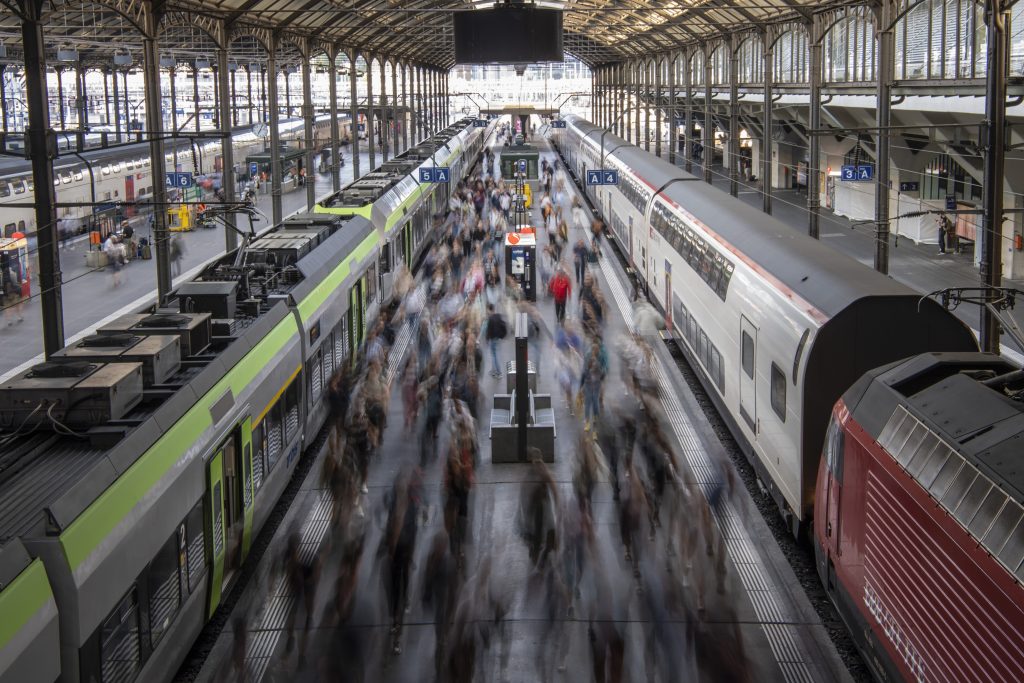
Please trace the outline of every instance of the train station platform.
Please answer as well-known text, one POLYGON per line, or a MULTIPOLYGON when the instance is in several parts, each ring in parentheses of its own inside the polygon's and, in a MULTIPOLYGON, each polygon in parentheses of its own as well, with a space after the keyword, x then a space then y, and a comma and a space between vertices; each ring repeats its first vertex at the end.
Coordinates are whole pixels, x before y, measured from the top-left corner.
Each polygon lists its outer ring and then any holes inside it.
MULTIPOLYGON (((320 477, 321 451, 261 558, 251 557, 253 576, 222 623, 244 625, 235 629, 225 626, 200 668, 196 681, 322 680, 324 668, 336 654, 330 626, 322 620, 337 581, 338 553, 328 545, 331 503, 320 477), (287 626, 300 606, 278 571, 283 547, 293 530, 300 532, 302 558, 320 557, 321 568, 304 658, 298 655, 303 646, 289 648, 287 626)), ((717 593, 713 581, 706 587, 707 612, 695 627, 706 643, 741 643, 741 649, 694 652, 692 642, 680 635, 679 650, 686 657, 686 680, 714 680, 724 658, 744 663, 752 681, 844 681, 850 679, 821 622, 745 490, 738 486, 714 519, 727 551, 725 590, 717 593)), ((511 653, 506 671, 494 651, 477 655, 477 681, 585 681, 591 677, 590 614, 582 608, 554 616, 566 639, 555 649, 566 667, 561 672, 543 653, 551 648, 542 587, 518 532, 517 510, 523 485, 537 479, 532 464, 492 464, 487 422, 492 395, 504 391, 505 379, 488 376, 480 367, 480 412, 475 431, 481 451, 469 516, 472 527, 466 561, 470 572, 488 557, 499 584, 511 601, 506 619, 511 653)), ((399 370, 411 343, 408 327, 399 332, 388 359, 391 396, 386 432, 369 472, 369 492, 362 501, 366 534, 358 590, 358 625, 366 629, 368 642, 387 644, 389 626, 378 549, 385 517, 385 499, 400 468, 419 459, 419 428, 404 429, 399 370)), ((645 593, 623 557, 612 487, 605 478, 595 491, 595 534, 609 590, 593 599, 624 605, 618 625, 626 636, 624 680, 646 680, 652 638, 645 593)), ((695 495, 707 495, 731 462, 661 341, 654 339, 656 374, 664 400, 663 409, 677 454, 685 465, 685 484, 695 495)), ((365 681, 431 681, 435 638, 432 615, 421 606, 422 587, 418 578, 412 580, 400 654, 386 645, 364 655, 369 664, 365 681)), ((606 336, 611 365, 604 388, 607 405, 620 406, 631 400, 621 380, 614 345, 627 334, 633 311, 626 274, 614 257, 607 254, 593 269, 608 305, 606 336)), ((537 391, 552 394, 557 432, 555 461, 549 470, 563 496, 571 494, 575 456, 580 439, 588 437, 580 417, 572 414, 554 378, 547 340, 543 341, 537 391)), ((420 518, 413 576, 422 575, 430 539, 442 525, 441 491, 444 474, 441 462, 433 462, 423 474, 424 515, 420 518)), ((557 327, 552 301, 540 298, 537 305, 549 330, 557 327)), ((512 359, 514 343, 511 334, 499 344, 502 362, 512 359)), ((688 579, 686 601, 694 602, 698 587, 688 579)), ((570 243, 588 237, 571 228, 570 243)), ((691 561, 710 562, 701 549, 691 561)), ((568 316, 579 316, 575 295, 568 316)), ((555 153, 547 147, 542 152, 552 160, 555 153)), ((651 557, 655 563, 667 560, 661 554, 651 557)), ((540 225, 539 209, 534 208, 534 220, 540 225)))
MULTIPOLYGON (((69 343, 88 333, 106 321, 140 308, 155 299, 156 260, 133 260, 119 272, 119 284, 115 285, 114 274, 110 268, 91 268, 86 263, 88 240, 70 240, 60 249, 61 267, 64 285, 62 293, 65 331, 69 343)), ((36 297, 6 312, 0 320, 0 338, 5 346, 0 362, 0 382, 29 366, 42 361, 42 314, 36 297)), ((181 237, 183 249, 179 270, 172 270, 175 283, 187 281, 209 263, 225 252, 225 227, 219 224, 211 229, 197 228, 190 232, 172 233, 181 237)), ((255 202, 259 217, 254 229, 259 232, 272 227, 271 196, 261 191, 255 202)), ((283 215, 306 211, 306 193, 303 187, 282 194, 283 215)), ((316 173, 315 196, 319 199, 333 192, 331 175, 316 173)), ((353 180, 352 160, 348 158, 340 174, 342 186, 353 180)), ((238 214, 236 224, 240 230, 248 231, 248 218, 238 214)), ((369 169, 369 154, 364 149, 360 154, 360 168, 369 169)), ((138 229, 137 237, 149 237, 147 229, 138 229)), ((37 295, 37 284, 33 283, 33 296, 37 295)))

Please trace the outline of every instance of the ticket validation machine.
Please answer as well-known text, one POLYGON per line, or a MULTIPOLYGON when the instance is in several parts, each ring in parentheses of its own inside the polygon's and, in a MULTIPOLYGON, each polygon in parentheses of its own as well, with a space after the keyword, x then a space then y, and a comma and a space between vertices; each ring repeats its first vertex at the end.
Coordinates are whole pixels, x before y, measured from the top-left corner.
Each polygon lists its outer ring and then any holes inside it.
POLYGON ((537 254, 536 236, 532 229, 525 229, 520 232, 511 232, 506 234, 504 246, 505 250, 505 263, 506 277, 515 279, 520 285, 527 300, 536 302, 536 294, 537 278, 536 274, 537 254))

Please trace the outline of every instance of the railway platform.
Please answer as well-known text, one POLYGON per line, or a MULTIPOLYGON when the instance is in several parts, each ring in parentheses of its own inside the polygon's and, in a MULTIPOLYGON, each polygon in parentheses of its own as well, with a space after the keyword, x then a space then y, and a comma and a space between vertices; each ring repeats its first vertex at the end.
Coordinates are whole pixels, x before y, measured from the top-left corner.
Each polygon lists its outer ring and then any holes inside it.
MULTIPOLYGON (((320 481, 321 452, 254 570, 252 579, 224 620, 225 626, 204 661, 196 681, 320 680, 333 656, 330 624, 322 621, 338 577, 338 552, 328 546, 331 501, 320 481), (305 610, 279 575, 281 550, 294 530, 300 534, 302 558, 318 557, 321 567, 308 629, 291 648, 287 631, 289 622, 305 610)), ((850 680, 824 627, 745 490, 738 485, 714 518, 726 548, 724 591, 707 585, 704 617, 695 625, 706 643, 737 643, 740 650, 701 650, 696 657, 687 640, 680 636, 680 652, 686 652, 688 680, 712 680, 725 659, 743 662, 752 680, 797 682, 850 680)), ((555 622, 565 633, 559 647, 564 671, 549 658, 551 632, 545 615, 544 589, 518 533, 517 509, 523 485, 536 480, 536 472, 528 464, 491 464, 487 417, 493 394, 504 390, 504 379, 487 376, 480 367, 480 415, 475 427, 481 455, 471 502, 471 529, 466 564, 472 569, 486 558, 510 602, 506 623, 510 654, 507 670, 493 651, 477 655, 477 681, 591 681, 591 652, 588 616, 580 611, 555 615, 555 622)), ((385 499, 401 467, 419 458, 418 428, 404 429, 399 374, 411 342, 408 328, 400 331, 387 362, 392 396, 382 445, 369 470, 369 491, 362 502, 366 535, 358 591, 358 624, 367 634, 367 642, 387 643, 389 626, 378 549, 385 517, 385 499)), ((707 495, 733 465, 661 341, 654 339, 656 374, 673 445, 685 466, 685 484, 695 495, 707 495)), ((625 606, 617 621, 625 636, 625 680, 646 680, 652 624, 645 615, 643 581, 634 578, 620 548, 617 507, 607 478, 596 487, 594 510, 595 532, 602 565, 608 576, 607 591, 597 598, 625 606)), ((433 617, 421 606, 422 584, 412 579, 400 654, 385 645, 365 654, 368 681, 430 681, 435 639, 433 617)), ((538 391, 552 394, 557 431, 555 464, 549 470, 561 495, 571 494, 576 448, 586 433, 581 420, 561 396, 546 345, 539 356, 538 391)), ((627 333, 633 312, 626 275, 613 256, 607 255, 592 267, 608 305, 606 332, 609 349, 627 333)), ((412 574, 421 576, 431 538, 442 525, 442 465, 433 461, 423 474, 424 501, 412 574)), ((612 352, 605 390, 606 402, 614 407, 631 400, 620 379, 617 357, 612 352)), ((539 297, 537 305, 549 330, 556 327, 553 302, 539 297)), ((514 344, 511 335, 500 343, 501 360, 511 359, 514 344)), ((692 580, 685 585, 691 600, 699 589, 692 580)), ((568 316, 580 315, 574 295, 568 316)), ((708 562, 701 547, 692 562, 708 562)), ((571 228, 570 243, 586 236, 571 228)), ((534 220, 540 225, 539 208, 533 208, 534 220)))
MULTIPOLYGON (((100 325, 105 321, 139 309, 155 297, 155 260, 134 260, 120 272, 120 283, 115 287, 111 268, 92 269, 86 265, 87 242, 78 241, 60 249, 63 280, 64 322, 69 344, 100 325)), ((0 361, 0 382, 29 366, 42 361, 42 311, 36 300, 38 285, 33 283, 33 298, 8 311, 0 321, 0 339, 3 343, 4 352, 0 361)), ((197 228, 191 232, 177 233, 183 241, 183 249, 179 270, 174 271, 174 282, 186 281, 212 260, 225 252, 224 226, 218 225, 212 229, 197 228)), ((306 192, 299 189, 282 194, 282 208, 285 216, 306 210, 306 192)), ((255 201, 260 220, 254 225, 258 233, 271 227, 271 196, 261 192, 255 201)), ((331 175, 316 173, 316 197, 321 198, 332 192, 331 175)), ((348 163, 341 167, 341 181, 343 185, 353 180, 352 164, 348 163)), ((247 217, 239 215, 236 222, 240 230, 248 230, 247 217)), ((360 152, 361 168, 369 167, 368 152, 360 152)), ((139 236, 147 237, 146 231, 139 231, 139 236)))

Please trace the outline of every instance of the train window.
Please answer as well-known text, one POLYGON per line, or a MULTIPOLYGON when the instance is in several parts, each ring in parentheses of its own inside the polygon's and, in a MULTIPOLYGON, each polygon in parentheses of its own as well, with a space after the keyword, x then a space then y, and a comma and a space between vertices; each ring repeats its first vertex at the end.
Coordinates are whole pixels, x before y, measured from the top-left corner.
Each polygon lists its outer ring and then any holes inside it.
POLYGON ((380 272, 382 275, 391 271, 391 242, 383 244, 379 258, 380 268, 380 272))
POLYGON ((367 288, 366 292, 367 296, 367 300, 371 305, 377 301, 377 269, 376 264, 371 263, 367 271, 366 278, 367 288))
MULTIPOLYGON (((1012 570, 1021 566, 1021 562, 1024 561, 1024 524, 1018 524, 1006 543, 999 553, 998 558, 1003 564, 1012 570)), ((1018 578, 1020 574, 1019 569, 1017 569, 1018 578)))
POLYGON ((697 356, 701 363, 704 363, 706 368, 705 356, 707 343, 707 337, 704 331, 700 329, 697 346, 697 356))
POLYGON ((112 167, 112 172, 116 173, 120 172, 121 168, 121 167, 120 163, 114 163, 112 167))
POLYGON ((16 230, 16 223, 5 224, 3 235, 5 237, 10 238, 16 230))
POLYGON ((283 402, 279 400, 271 409, 266 416, 267 441, 266 462, 266 474, 272 472, 276 464, 279 459, 284 446, 283 429, 283 402))
POLYGON ((11 187, 8 183, 4 182, 0 184, 0 198, 7 197, 11 195, 11 187))
POLYGON ((754 376, 754 345, 753 340, 745 330, 742 334, 742 369, 747 376, 752 379, 754 376))
POLYGON ((710 378, 718 386, 718 377, 722 374, 721 363, 721 356, 717 349, 712 344, 710 347, 710 362, 709 366, 710 378))
POLYGON ((838 483, 842 484, 843 472, 844 440, 844 432, 839 422, 833 414, 827 430, 825 442, 825 457, 827 466, 832 475, 838 483))
POLYGON ((1014 501, 1008 500, 987 532, 982 540, 985 546, 994 554, 998 555, 1007 541, 1011 533, 1021 522, 1024 517, 1024 509, 1014 501))
POLYGON ((134 586, 113 610, 101 626, 101 678, 104 683, 126 683, 133 680, 140 669, 141 661, 139 634, 139 619, 136 589, 134 586))
POLYGON ((102 167, 101 171, 102 175, 110 175, 111 171, 111 167, 110 165, 106 165, 102 167))
POLYGON ((916 479, 936 449, 945 449, 945 447, 936 435, 929 430, 924 439, 911 456, 906 465, 907 472, 916 479))
POLYGON ((61 177, 61 182, 64 184, 70 184, 72 181, 72 176, 71 172, 66 174, 61 174, 60 179, 61 177))
POLYGON ((267 448, 267 433, 265 428, 266 422, 265 420, 253 426, 252 437, 254 450, 253 461, 253 488, 254 492, 259 490, 263 484, 264 466, 264 460, 267 448))
POLYGON ((26 182, 27 188, 29 192, 34 192, 34 180, 29 178, 26 182))
POLYGON ((22 180, 18 180, 13 184, 13 188, 14 194, 22 194, 26 192, 26 188, 27 184, 22 180))
POLYGON ((79 171, 75 172, 73 177, 75 181, 82 181, 84 178, 83 172, 79 171))
POLYGON ((125 162, 125 169, 126 171, 130 171, 134 170, 134 162, 131 160, 129 160, 125 162))
POLYGON ((319 349, 311 360, 307 363, 307 372, 309 377, 310 397, 313 403, 318 401, 323 389, 323 379, 322 372, 323 368, 322 361, 322 354, 319 349))
POLYGON ((334 344, 334 334, 333 330, 326 338, 323 343, 321 349, 323 360, 322 368, 325 387, 329 382, 334 372, 334 353, 335 349, 334 344))
POLYGON ((206 563, 205 550, 203 501, 199 500, 186 517, 185 525, 186 529, 186 559, 188 590, 190 594, 203 587, 203 579, 205 575, 206 563))
POLYGON ((973 517, 968 524, 968 529, 974 537, 978 538, 990 528, 998 513, 1007 501, 1008 497, 1004 492, 995 486, 991 486, 988 491, 986 496, 973 517))
POLYGON ((295 438, 298 433, 299 427, 299 383, 294 381, 284 393, 285 405, 285 425, 286 429, 285 444, 295 438))
POLYGON ((931 485, 949 457, 951 452, 948 446, 940 442, 939 446, 932 451, 928 459, 921 468, 917 478, 918 482, 927 490, 931 485))
POLYGON ((177 529, 159 551, 150 565, 146 581, 149 599, 150 644, 154 648, 167 630, 181 603, 181 588, 179 578, 179 542, 177 529))
POLYGON ((771 362, 771 389, 770 396, 772 409, 782 422, 786 422, 786 378, 784 373, 775 362, 771 362))
POLYGON ((947 510, 954 510, 964 498, 978 476, 976 469, 966 464, 960 471, 947 488, 941 498, 940 501, 947 510))

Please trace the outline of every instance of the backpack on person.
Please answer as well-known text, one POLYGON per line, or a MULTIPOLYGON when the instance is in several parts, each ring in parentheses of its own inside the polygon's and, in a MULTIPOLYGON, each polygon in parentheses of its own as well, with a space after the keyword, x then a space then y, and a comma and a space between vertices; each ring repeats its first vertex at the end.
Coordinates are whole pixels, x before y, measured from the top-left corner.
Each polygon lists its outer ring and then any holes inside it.
POLYGON ((495 339, 505 339, 508 333, 507 324, 504 319, 500 314, 494 314, 490 319, 488 323, 488 337, 495 339))

